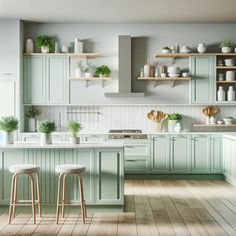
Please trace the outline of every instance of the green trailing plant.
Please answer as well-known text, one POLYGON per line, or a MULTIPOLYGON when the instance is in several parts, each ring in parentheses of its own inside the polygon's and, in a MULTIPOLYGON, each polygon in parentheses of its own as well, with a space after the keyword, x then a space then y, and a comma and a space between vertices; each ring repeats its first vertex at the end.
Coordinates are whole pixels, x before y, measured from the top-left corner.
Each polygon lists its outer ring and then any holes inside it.
POLYGON ((166 50, 167 50, 171 51, 172 50, 168 47, 166 46, 161 49, 166 50))
POLYGON ((42 121, 41 121, 37 123, 37 127, 36 128, 38 132, 43 133, 50 133, 55 131, 56 130, 56 126, 54 121, 44 120, 42 121))
POLYGON ((35 118, 41 114, 40 110, 33 106, 30 106, 27 111, 26 116, 28 118, 35 118))
POLYGON ((223 42, 220 44, 220 48, 226 47, 233 48, 234 46, 234 45, 231 39, 227 38, 225 38, 223 42))
POLYGON ((10 132, 14 131, 18 129, 18 125, 19 123, 18 119, 12 116, 4 116, 6 117, 1 117, 0 124, 0 130, 2 130, 6 132, 10 132))
POLYGON ((102 74, 101 75, 105 76, 109 76, 111 72, 111 70, 107 65, 103 65, 101 66, 96 68, 96 74, 98 75, 102 74))
POLYGON ((168 120, 181 120, 182 119, 182 115, 178 113, 171 113, 173 114, 168 114, 168 120))
POLYGON ((82 61, 80 61, 76 63, 76 67, 80 69, 82 71, 84 71, 84 66, 82 61))
POLYGON ((96 69, 96 66, 91 63, 87 61, 86 65, 87 63, 87 65, 84 70, 85 72, 89 72, 93 73, 96 69))
POLYGON ((36 46, 39 48, 46 46, 47 47, 50 49, 54 48, 53 47, 52 40, 49 36, 45 35, 41 35, 37 37, 36 40, 36 46))
POLYGON ((83 128, 81 124, 75 121, 69 121, 67 126, 69 130, 72 134, 73 137, 77 137, 78 132, 83 128))

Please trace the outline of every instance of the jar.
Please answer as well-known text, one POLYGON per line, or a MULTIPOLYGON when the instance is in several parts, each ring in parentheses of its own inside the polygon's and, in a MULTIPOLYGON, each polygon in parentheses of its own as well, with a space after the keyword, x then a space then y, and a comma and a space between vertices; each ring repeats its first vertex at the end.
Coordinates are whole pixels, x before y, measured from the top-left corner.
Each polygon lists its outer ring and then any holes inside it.
POLYGON ((26 42, 26 53, 33 53, 33 43, 32 39, 27 39, 26 42))
POLYGON ((204 43, 200 43, 197 48, 198 52, 201 53, 205 53, 206 51, 206 45, 204 43))
POLYGON ((182 129, 182 128, 179 122, 177 123, 176 124, 174 129, 176 133, 180 133, 182 129))
POLYGON ((217 92, 217 100, 220 101, 225 101, 225 91, 224 91, 222 86, 219 86, 219 88, 217 92))
POLYGON ((227 101, 235 101, 235 89, 234 91, 233 86, 229 86, 229 88, 227 92, 227 101))

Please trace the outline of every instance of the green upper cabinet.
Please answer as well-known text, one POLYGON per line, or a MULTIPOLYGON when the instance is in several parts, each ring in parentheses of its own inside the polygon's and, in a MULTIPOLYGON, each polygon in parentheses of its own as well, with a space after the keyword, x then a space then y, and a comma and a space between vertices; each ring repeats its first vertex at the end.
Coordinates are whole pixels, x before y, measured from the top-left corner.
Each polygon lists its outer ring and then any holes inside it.
POLYGON ((176 173, 191 173, 191 135, 172 135, 171 138, 171 172, 176 173))
POLYGON ((192 173, 209 173, 210 171, 210 136, 208 135, 192 135, 192 173))
POLYGON ((151 167, 151 171, 154 172, 163 173, 168 173, 170 169, 169 166, 169 145, 170 141, 169 139, 169 135, 158 135, 154 137, 152 143, 152 152, 151 167))
POLYGON ((45 69, 45 61, 44 56, 38 55, 36 56, 24 56, 24 60, 23 61, 24 65, 23 76, 24 77, 23 81, 24 87, 23 85, 24 91, 24 103, 27 104, 44 104, 45 102, 45 98, 44 94, 45 90, 44 91, 45 73, 44 75, 45 69))
POLYGON ((211 173, 222 173, 222 157, 223 153, 222 152, 222 135, 212 135, 211 138, 211 169, 211 173))
POLYGON ((67 81, 68 73, 68 60, 67 56, 63 55, 53 55, 44 55, 24 56, 24 70, 23 74, 24 78, 23 82, 24 84, 24 104, 56 104, 67 104, 67 97, 68 79, 67 81))
POLYGON ((191 86, 191 103, 212 103, 214 100, 214 91, 213 93, 215 77, 216 62, 215 56, 192 56, 190 60, 190 73, 192 77, 191 86))

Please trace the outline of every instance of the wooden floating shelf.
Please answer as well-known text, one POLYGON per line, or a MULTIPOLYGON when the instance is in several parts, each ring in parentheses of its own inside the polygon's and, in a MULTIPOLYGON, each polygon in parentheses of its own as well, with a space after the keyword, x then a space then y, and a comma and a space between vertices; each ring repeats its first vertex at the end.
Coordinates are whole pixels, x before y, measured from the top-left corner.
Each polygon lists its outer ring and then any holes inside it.
POLYGON ((229 84, 236 83, 236 81, 217 81, 218 84, 229 84))
POLYGON ((102 56, 102 54, 98 53, 23 53, 23 56, 30 56, 45 55, 66 55, 70 57, 81 57, 90 58, 94 58, 102 56))
POLYGON ((178 81, 186 81, 191 80, 191 77, 164 77, 166 78, 160 77, 138 77, 138 80, 145 80, 160 81, 175 81, 173 80, 178 81))
POLYGON ((222 69, 226 70, 231 69, 236 69, 236 66, 216 66, 217 69, 222 69))
POLYGON ((193 124, 194 127, 222 127, 220 128, 225 127, 236 127, 236 124, 225 125, 225 124, 220 125, 218 124, 211 124, 213 125, 209 124, 193 124))
POLYGON ((159 53, 155 55, 157 56, 155 57, 164 58, 187 58, 191 56, 236 56, 236 53, 169 53, 165 54, 163 53, 159 53))
POLYGON ((69 80, 85 80, 83 81, 90 80, 94 80, 98 81, 101 80, 99 81, 106 80, 110 80, 113 78, 109 77, 96 77, 86 78, 84 77, 80 78, 74 77, 70 77, 69 80))

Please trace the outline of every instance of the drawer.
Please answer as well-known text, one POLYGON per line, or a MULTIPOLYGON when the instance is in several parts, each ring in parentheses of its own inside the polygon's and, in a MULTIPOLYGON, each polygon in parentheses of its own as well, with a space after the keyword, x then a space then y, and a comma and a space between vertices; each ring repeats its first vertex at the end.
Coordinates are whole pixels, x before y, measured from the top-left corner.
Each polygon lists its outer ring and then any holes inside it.
POLYGON ((124 153, 125 157, 130 157, 133 156, 131 157, 143 156, 141 157, 147 156, 145 157, 150 156, 150 146, 147 144, 139 144, 135 145, 125 145, 124 148, 124 153))
POLYGON ((83 141, 86 142, 104 142, 105 140, 105 136, 103 135, 84 135, 83 137, 83 141))
POLYGON ((148 159, 137 159, 139 160, 133 159, 126 159, 125 161, 125 165, 124 167, 125 173, 138 173, 149 172, 149 166, 150 168, 149 161, 148 159))

